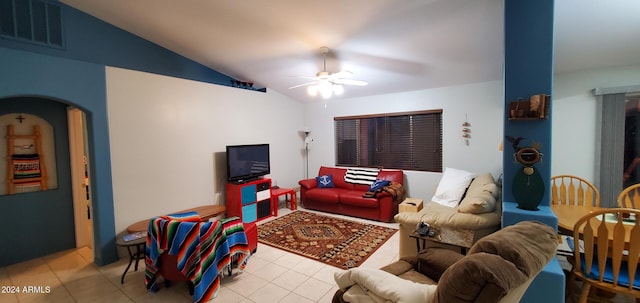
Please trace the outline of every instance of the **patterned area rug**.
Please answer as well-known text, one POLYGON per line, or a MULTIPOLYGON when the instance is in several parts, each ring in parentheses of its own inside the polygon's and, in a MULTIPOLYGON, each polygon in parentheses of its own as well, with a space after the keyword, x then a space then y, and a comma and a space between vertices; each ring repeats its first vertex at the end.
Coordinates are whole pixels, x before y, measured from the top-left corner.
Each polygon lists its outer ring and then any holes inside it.
POLYGON ((395 233, 397 229, 382 227, 374 225, 336 218, 303 211, 296 211, 258 226, 259 242, 328 264, 343 269, 347 269, 359 266, 395 233))

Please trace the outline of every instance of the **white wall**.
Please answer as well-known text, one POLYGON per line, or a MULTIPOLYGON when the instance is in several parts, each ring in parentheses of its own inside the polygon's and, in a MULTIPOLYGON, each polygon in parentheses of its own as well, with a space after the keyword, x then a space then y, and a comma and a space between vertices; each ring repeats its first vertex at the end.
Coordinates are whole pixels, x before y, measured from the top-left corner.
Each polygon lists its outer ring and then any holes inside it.
MULTIPOLYGON (((502 81, 490 82, 368 97, 339 100, 331 100, 326 102, 320 98, 316 102, 305 105, 305 121, 310 130, 314 141, 311 145, 309 160, 309 177, 315 177, 320 166, 335 166, 334 117, 356 115, 403 112, 434 109, 443 109, 443 167, 453 167, 477 173, 491 172, 496 179, 502 173, 502 153, 498 149, 503 133, 503 88, 502 81), (465 120, 465 114, 471 124, 471 136, 470 145, 466 146, 462 137, 462 124, 465 120)), ((430 200, 442 173, 405 171, 405 185, 410 196, 430 200)))
MULTIPOLYGON (((225 182, 224 149, 227 144, 271 143, 272 178, 278 186, 293 187, 304 177, 304 145, 301 131, 305 125, 311 130, 310 177, 315 176, 320 165, 335 166, 334 117, 342 116, 443 109, 444 167, 454 167, 478 173, 489 171, 497 178, 501 174, 502 152, 497 150, 503 136, 503 84, 498 81, 368 97, 325 101, 321 99, 314 103, 302 104, 276 92, 262 93, 193 81, 116 68, 107 68, 107 87, 116 227, 116 232, 121 232, 130 224, 142 219, 204 204, 224 203, 223 197, 216 203, 215 194, 222 192, 225 182), (472 126, 470 145, 466 146, 461 136, 465 113, 472 126)), ((592 88, 637 85, 640 78, 640 66, 622 67, 554 75, 553 117, 552 175, 563 173, 581 175, 593 181, 596 109, 595 100, 591 92, 592 88)), ((440 178, 440 173, 405 171, 407 189, 412 197, 430 199, 440 178)))
POLYGON ((602 88, 635 85, 640 84, 640 65, 615 68, 597 69, 554 75, 554 82, 552 102, 552 162, 551 175, 570 174, 582 176, 593 183, 595 175, 595 149, 596 137, 595 139, 597 113, 596 108, 596 98, 591 91, 595 88, 602 88))
MULTIPOLYGON (((320 165, 335 166, 335 149, 333 123, 333 118, 337 116, 359 115, 443 108, 444 154, 444 165, 476 172, 490 171, 496 179, 502 171, 501 154, 497 149, 503 135, 503 90, 502 81, 483 83, 353 99, 324 101, 320 99, 315 103, 305 105, 305 120, 314 140, 310 154, 310 177, 315 176, 320 165), (472 134, 470 147, 465 146, 460 135, 465 112, 471 124, 472 134)), ((552 175, 561 174, 575 174, 593 181, 595 169, 595 143, 596 99, 591 92, 593 88, 615 87, 640 84, 640 65, 622 67, 590 70, 554 75, 552 115, 552 175)), ((407 187, 411 196, 426 199, 431 197, 441 174, 411 171, 405 171, 407 187)))
POLYGON ((303 164, 298 131, 303 127, 302 104, 275 92, 264 93, 129 70, 109 67, 106 71, 107 81, 107 96, 113 181, 116 233, 120 233, 129 225, 143 219, 206 204, 224 204, 224 197, 217 201, 214 194, 223 192, 226 182, 225 145, 270 143, 271 177, 281 187, 297 186, 297 181, 302 178, 303 164))

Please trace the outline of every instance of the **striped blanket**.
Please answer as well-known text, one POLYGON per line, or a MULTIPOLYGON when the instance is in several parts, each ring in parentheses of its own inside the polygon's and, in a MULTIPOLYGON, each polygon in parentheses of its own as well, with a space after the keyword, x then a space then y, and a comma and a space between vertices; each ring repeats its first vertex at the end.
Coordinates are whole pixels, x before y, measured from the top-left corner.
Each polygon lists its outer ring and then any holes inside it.
POLYGON ((376 181, 377 176, 379 172, 379 169, 369 168, 348 168, 345 174, 344 180, 349 183, 366 185, 369 186, 376 181))
POLYGON ((146 270, 145 275, 145 287, 153 292, 158 291, 157 278, 159 271, 159 258, 162 253, 176 255, 178 260, 177 269, 185 275, 194 285, 193 302, 205 302, 216 296, 220 286, 220 277, 231 270, 232 259, 237 261, 241 269, 244 269, 250 253, 247 239, 242 222, 239 218, 235 217, 212 222, 202 222, 200 216, 195 212, 178 214, 156 217, 150 221, 147 234, 145 257, 146 270))
POLYGON ((12 156, 12 164, 14 168, 14 179, 21 179, 39 177, 41 176, 39 154, 16 154, 12 156))

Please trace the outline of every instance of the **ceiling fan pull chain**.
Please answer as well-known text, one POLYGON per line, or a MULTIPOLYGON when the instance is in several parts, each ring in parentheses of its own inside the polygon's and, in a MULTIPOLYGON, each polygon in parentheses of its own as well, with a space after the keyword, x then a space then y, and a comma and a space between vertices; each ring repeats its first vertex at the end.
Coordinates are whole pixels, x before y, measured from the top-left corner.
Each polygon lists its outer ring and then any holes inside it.
POLYGON ((323 53, 323 71, 326 71, 326 53, 327 52, 323 53))

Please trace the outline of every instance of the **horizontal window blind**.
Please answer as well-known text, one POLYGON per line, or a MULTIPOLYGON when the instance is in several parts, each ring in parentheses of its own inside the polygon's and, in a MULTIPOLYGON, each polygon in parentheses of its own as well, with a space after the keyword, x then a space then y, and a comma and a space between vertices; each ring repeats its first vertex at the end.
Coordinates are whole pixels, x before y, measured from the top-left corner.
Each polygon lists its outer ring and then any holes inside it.
POLYGON ((442 110, 432 110, 428 111, 360 116, 338 117, 334 118, 336 147, 336 165, 352 167, 379 167, 395 169, 442 172, 442 110))

